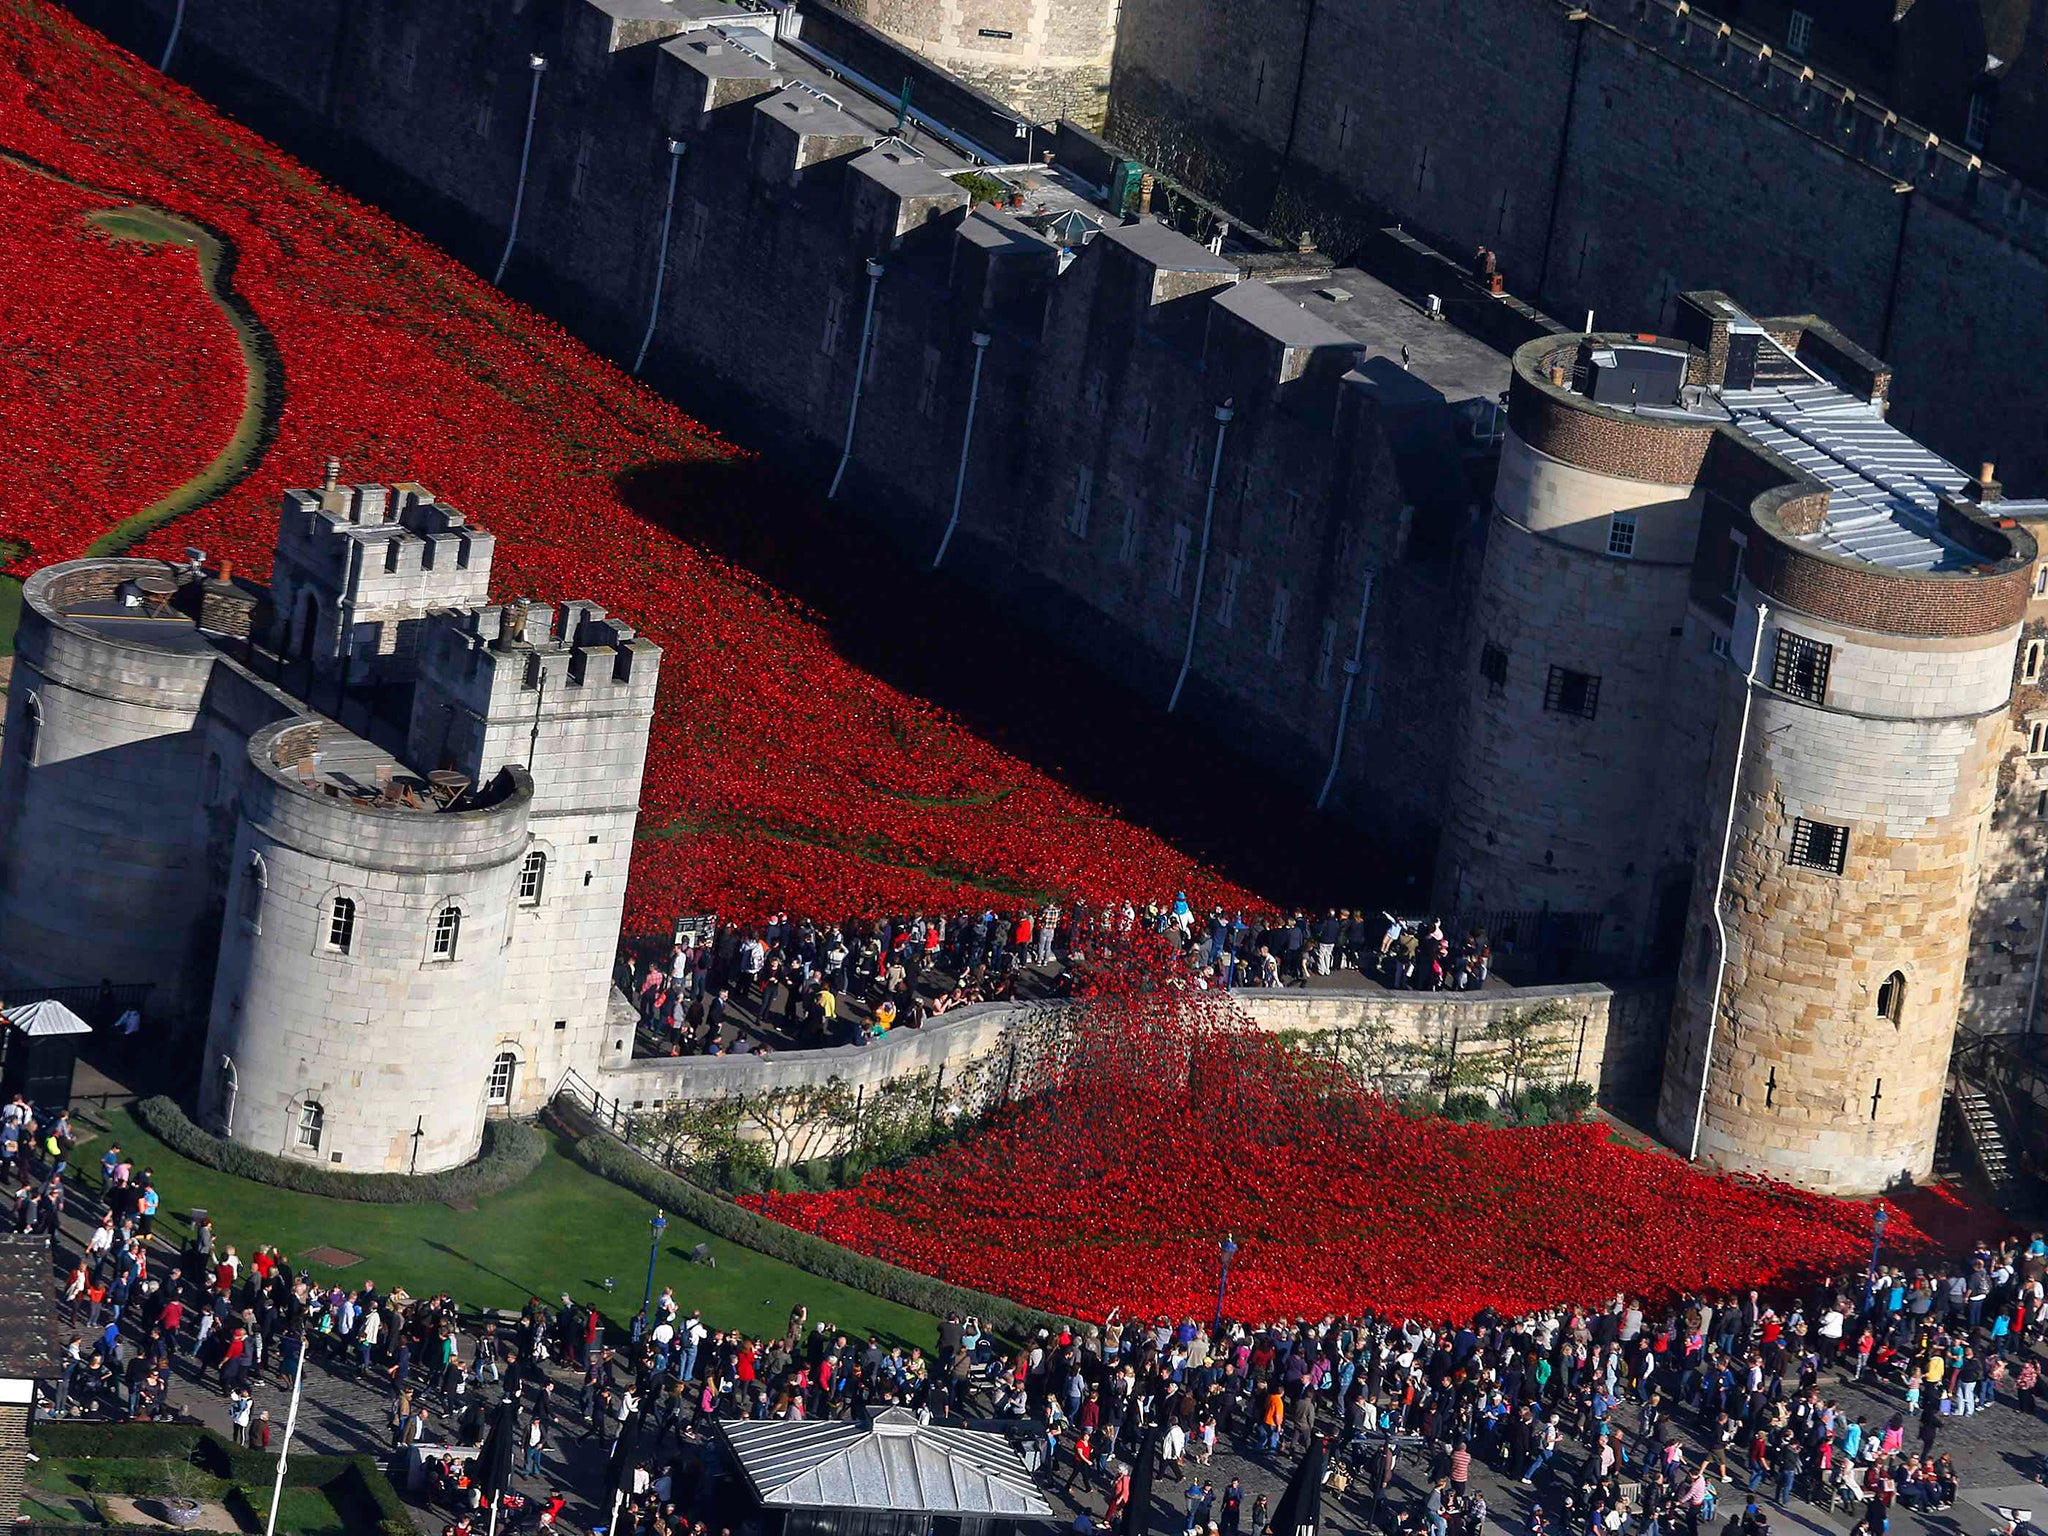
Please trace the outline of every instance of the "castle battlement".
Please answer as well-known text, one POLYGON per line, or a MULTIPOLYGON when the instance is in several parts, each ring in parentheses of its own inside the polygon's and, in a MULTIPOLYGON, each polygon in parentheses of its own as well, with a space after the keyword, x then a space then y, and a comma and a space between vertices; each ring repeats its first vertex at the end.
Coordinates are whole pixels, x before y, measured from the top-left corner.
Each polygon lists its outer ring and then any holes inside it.
POLYGON ((588 600, 559 605, 523 601, 434 614, 428 627, 435 638, 423 647, 422 680, 427 689, 481 718, 583 710, 651 708, 659 676, 660 649, 629 625, 588 600))

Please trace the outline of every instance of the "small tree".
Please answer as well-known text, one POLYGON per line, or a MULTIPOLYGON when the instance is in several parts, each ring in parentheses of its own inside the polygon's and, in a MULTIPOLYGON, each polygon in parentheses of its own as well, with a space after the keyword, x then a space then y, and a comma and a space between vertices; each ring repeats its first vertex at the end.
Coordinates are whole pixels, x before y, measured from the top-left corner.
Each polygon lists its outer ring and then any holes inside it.
POLYGON ((1531 1083, 1552 1081, 1563 1074, 1570 1049, 1564 1040, 1563 1027, 1573 1021, 1570 1009, 1558 1001, 1549 1001, 1531 1009, 1513 1009, 1492 1019, 1486 1026, 1483 1037, 1491 1048, 1485 1060, 1501 1104, 1508 1105, 1531 1083))

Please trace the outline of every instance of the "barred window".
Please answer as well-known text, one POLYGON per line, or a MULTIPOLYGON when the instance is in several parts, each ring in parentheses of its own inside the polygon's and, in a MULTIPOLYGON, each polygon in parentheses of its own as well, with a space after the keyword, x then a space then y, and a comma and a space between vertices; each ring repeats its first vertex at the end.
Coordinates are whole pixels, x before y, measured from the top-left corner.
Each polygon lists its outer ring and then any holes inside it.
POLYGON ((1844 869, 1848 836, 1848 827, 1798 818, 1794 820, 1790 857, 1791 864, 1840 875, 1844 869))
POLYGON ((461 916, 459 909, 451 904, 437 911, 432 933, 431 955, 435 961, 452 961, 456 956, 461 916))
POLYGON ((1543 707, 1548 711, 1568 714, 1590 719, 1596 715, 1600 682, 1599 676, 1553 665, 1549 670, 1543 707))
POLYGON ((1507 679, 1509 658, 1507 651, 1496 643, 1489 641, 1482 646, 1479 667, 1480 673, 1489 686, 1490 693, 1497 697, 1503 693, 1507 679))
POLYGON ((1771 685, 1775 690, 1804 701, 1818 704, 1824 702, 1832 654, 1832 646, 1780 629, 1774 654, 1771 685))
POLYGON ((545 853, 539 850, 530 850, 521 866, 518 884, 518 900, 521 905, 537 905, 541 899, 547 862, 545 853))

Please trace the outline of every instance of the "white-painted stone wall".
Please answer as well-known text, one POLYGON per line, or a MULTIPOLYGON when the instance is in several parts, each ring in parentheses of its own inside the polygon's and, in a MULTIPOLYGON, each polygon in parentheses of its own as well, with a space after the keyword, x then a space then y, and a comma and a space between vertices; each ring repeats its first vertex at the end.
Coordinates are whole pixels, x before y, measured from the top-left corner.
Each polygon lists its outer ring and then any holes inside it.
POLYGON ((254 737, 232 867, 205 1061, 203 1112, 235 1140, 276 1156, 301 1157, 351 1171, 437 1171, 473 1158, 481 1138, 486 1078, 500 1038, 496 1001, 503 993, 519 864, 526 850, 531 783, 519 769, 486 795, 484 808, 452 811, 359 810, 302 786, 270 756, 280 734, 309 728, 290 721, 254 737), (354 928, 345 953, 330 944, 333 902, 339 895, 355 902, 354 928), (434 953, 436 917, 450 905, 461 914, 452 958, 434 953), (300 1133, 307 1103, 322 1109, 318 1138, 300 1133))

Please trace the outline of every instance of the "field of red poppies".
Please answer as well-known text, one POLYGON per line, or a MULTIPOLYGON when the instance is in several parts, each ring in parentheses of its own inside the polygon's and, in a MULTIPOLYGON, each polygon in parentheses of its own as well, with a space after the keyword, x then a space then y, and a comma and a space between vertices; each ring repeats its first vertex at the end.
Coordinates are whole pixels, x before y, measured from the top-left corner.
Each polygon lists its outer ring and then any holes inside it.
MULTIPOLYGON (((1001 1110, 968 1139, 839 1191, 751 1196, 745 1203, 781 1222, 908 1268, 1090 1320, 1112 1312, 1207 1316, 1216 1306, 1222 1240, 1238 1243, 1230 1273, 1230 1315, 1257 1320, 1372 1308, 1397 1315, 1467 1318, 1487 1305, 1514 1314, 1559 1304, 1690 1289, 1789 1288, 1867 1261, 1871 1207, 1760 1181, 1699 1173, 1675 1157, 1622 1146, 1598 1123, 1500 1129, 1412 1117, 1361 1092, 1320 1063, 1280 1051, 1213 993, 1197 999, 1156 983, 1155 967, 1138 965, 1108 978, 1051 1090, 1001 1110)), ((1915 1215, 1894 1207, 1886 1244, 1897 1253, 1936 1246, 1915 1215)))
POLYGON ((145 552, 197 546, 258 578, 266 572, 279 492, 309 482, 332 453, 352 479, 419 479, 497 532, 496 595, 584 596, 628 617, 667 651, 628 925, 657 928, 684 907, 744 915, 785 907, 824 913, 977 902, 1015 893, 1243 895, 1182 853, 843 656, 811 609, 690 539, 694 507, 680 499, 654 519, 623 499, 621 486, 690 482, 648 470, 733 461, 732 447, 381 215, 352 201, 42 0, 0 0, 0 307, 1 539, 29 546, 16 572, 80 551, 141 505, 191 478, 226 439, 244 380, 232 333, 199 287, 190 251, 108 240, 84 215, 133 203, 199 223, 234 253, 232 284, 275 350, 282 387, 270 433, 232 488, 150 535, 145 552))

